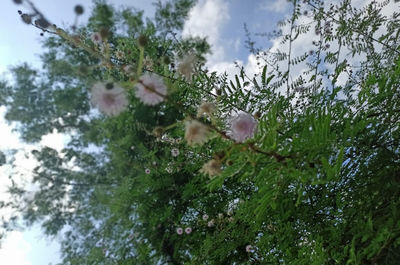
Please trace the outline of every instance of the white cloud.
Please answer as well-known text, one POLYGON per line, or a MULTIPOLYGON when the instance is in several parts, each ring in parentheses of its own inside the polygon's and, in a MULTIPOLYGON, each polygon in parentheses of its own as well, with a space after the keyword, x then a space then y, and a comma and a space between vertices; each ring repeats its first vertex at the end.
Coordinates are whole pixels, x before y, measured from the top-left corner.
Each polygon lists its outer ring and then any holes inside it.
POLYGON ((223 60, 225 56, 225 52, 224 47, 220 40, 220 32, 223 25, 230 19, 228 5, 224 0, 202 0, 195 5, 189 13, 189 18, 185 23, 182 35, 185 37, 193 36, 194 37, 206 37, 212 48, 212 55, 208 57, 208 64, 212 65, 213 64, 223 60))
POLYGON ((0 260, 2 264, 9 264, 28 265, 32 265, 28 258, 27 254, 31 249, 31 244, 23 238, 23 233, 15 231, 9 233, 3 246, 0 250, 0 260))
POLYGON ((288 9, 290 2, 287 0, 276 0, 272 3, 271 4, 271 0, 267 0, 261 3, 260 4, 260 8, 269 11, 273 11, 279 13, 283 13, 288 9))
POLYGON ((59 152, 65 147, 65 143, 67 142, 70 137, 64 134, 58 133, 56 129, 54 129, 52 133, 42 136, 41 141, 42 142, 40 142, 42 146, 46 146, 54 149, 58 151, 59 152))

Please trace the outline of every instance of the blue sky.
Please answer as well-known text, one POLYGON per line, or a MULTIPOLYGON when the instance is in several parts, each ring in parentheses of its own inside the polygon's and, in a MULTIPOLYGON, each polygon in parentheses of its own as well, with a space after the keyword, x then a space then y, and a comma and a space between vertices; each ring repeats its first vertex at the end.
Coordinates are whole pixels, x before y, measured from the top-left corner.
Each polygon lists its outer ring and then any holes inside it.
MULTIPOLYGON (((250 32, 268 32, 274 29, 277 21, 283 17, 289 8, 286 0, 200 0, 190 13, 190 16, 185 26, 183 36, 189 35, 207 37, 212 46, 213 54, 209 56, 209 66, 212 70, 223 71, 234 71, 232 61, 237 60, 250 68, 254 67, 254 58, 250 57, 244 43, 245 35, 242 24, 247 23, 250 32)), ((19 9, 27 11, 25 7, 16 5, 10 0, 3 0, 0 12, 0 60, 0 76, 8 78, 7 71, 8 67, 26 62, 35 67, 40 68, 40 61, 38 56, 41 52, 40 39, 40 31, 23 23, 17 13, 19 9)), ((32 229, 22 232, 17 231, 10 234, 0 251, 0 264, 31 265, 41 265, 59 262, 57 241, 42 237, 40 228, 36 226, 32 229)), ((59 26, 66 26, 71 25, 75 18, 73 7, 79 3, 88 11, 92 5, 90 0, 31 0, 51 21, 59 26)), ((32 146, 25 146, 19 141, 17 136, 11 132, 11 127, 5 124, 4 119, 0 118, 0 137, 8 140, 0 143, 0 149, 15 148, 32 148, 32 146)), ((150 0, 113 0, 109 2, 117 6, 124 5, 146 10, 146 14, 151 15, 154 9, 150 0)), ((41 144, 50 146, 57 149, 62 148, 63 137, 58 134, 54 134, 44 138, 41 144)), ((0 180, 0 198, 5 196, 4 190, 7 183, 4 169, 0 180)), ((32 161, 24 160, 22 154, 19 164, 28 171, 35 166, 32 161)), ((263 47, 268 47, 272 45, 265 39, 257 39, 263 47)), ((80 21, 84 22, 88 15, 87 11, 80 21)), ((4 113, 4 108, 0 108, 1 117, 4 113)), ((25 178, 29 178, 28 174, 25 178)))

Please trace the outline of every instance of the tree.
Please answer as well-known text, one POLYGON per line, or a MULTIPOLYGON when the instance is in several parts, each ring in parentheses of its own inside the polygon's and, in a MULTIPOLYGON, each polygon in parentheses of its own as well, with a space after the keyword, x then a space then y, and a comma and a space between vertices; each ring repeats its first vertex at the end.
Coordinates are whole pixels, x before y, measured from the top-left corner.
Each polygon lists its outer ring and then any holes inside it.
MULTIPOLYGON (((28 224, 41 223, 47 235, 63 234, 62 251, 64 264, 398 264, 400 224, 399 211, 399 114, 399 78, 400 70, 398 16, 384 17, 382 10, 390 3, 370 3, 364 8, 357 9, 347 0, 325 7, 323 1, 293 1, 293 14, 281 24, 281 49, 256 48, 249 31, 248 45, 259 61, 260 71, 254 76, 248 76, 244 68, 238 65, 238 74, 232 77, 208 71, 204 65, 204 56, 210 49, 203 39, 181 39, 179 32, 193 1, 177 0, 164 4, 158 1, 155 21, 144 20, 142 11, 131 10, 117 11, 103 2, 98 2, 86 27, 69 32, 47 23, 35 23, 49 35, 44 44, 47 50, 42 57, 45 67, 41 73, 25 65, 14 68, 15 85, 1 84, 1 103, 7 106, 6 119, 19 122, 21 135, 25 141, 34 142, 53 130, 71 134, 71 141, 60 153, 50 148, 35 150, 31 154, 40 162, 34 171, 33 183, 39 188, 32 193, 14 183, 9 191, 14 199, 1 205, 15 210, 14 219, 19 216, 28 224), (317 39, 307 53, 300 49, 302 38, 313 29, 317 39), (90 101, 102 112, 92 111, 90 101)), ((37 21, 47 21, 39 11, 34 10, 37 21)), ((6 219, 5 228, 12 228, 6 219)))

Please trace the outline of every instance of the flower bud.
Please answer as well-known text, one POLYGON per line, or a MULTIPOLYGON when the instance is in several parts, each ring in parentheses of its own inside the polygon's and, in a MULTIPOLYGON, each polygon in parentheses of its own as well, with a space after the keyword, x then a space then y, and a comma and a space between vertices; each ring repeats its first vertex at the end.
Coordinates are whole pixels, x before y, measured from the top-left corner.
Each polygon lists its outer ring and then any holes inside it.
POLYGON ((107 28, 101 28, 99 32, 100 35, 102 39, 107 39, 109 35, 110 32, 109 31, 107 28))
POLYGON ((140 35, 137 41, 139 46, 143 47, 143 48, 147 46, 148 44, 148 39, 145 35, 141 34, 143 35, 140 35))
POLYGON ((75 6, 74 10, 77 15, 82 15, 84 13, 84 9, 83 6, 78 4, 78 5, 75 6))
POLYGON ((105 84, 105 88, 108 90, 110 90, 114 88, 114 84, 111 82, 109 82, 105 84))
POLYGON ((163 63, 167 65, 169 65, 171 62, 170 58, 168 56, 164 56, 163 59, 163 63))
POLYGON ((32 20, 31 16, 30 16, 27 14, 22 14, 21 17, 24 23, 29 24, 33 23, 32 22, 32 20))
POLYGON ((36 20, 35 21, 35 25, 36 25, 42 28, 46 28, 50 26, 50 24, 46 19, 42 17, 43 18, 40 18, 36 20))

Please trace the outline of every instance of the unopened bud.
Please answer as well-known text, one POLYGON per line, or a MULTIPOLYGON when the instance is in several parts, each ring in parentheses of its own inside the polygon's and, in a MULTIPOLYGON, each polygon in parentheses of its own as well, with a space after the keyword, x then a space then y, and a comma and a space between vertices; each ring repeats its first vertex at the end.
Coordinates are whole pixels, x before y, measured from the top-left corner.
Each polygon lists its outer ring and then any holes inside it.
POLYGON ((46 28, 50 26, 50 23, 44 18, 40 18, 36 20, 35 19, 35 24, 40 27, 42 28, 46 28))
POLYGON ((21 17, 24 23, 29 24, 33 23, 32 22, 31 16, 30 16, 27 14, 22 14, 21 17))
POLYGON ((159 127, 155 127, 153 130, 153 135, 156 137, 161 137, 164 132, 164 129, 163 128, 158 126, 159 127))
POLYGON ((106 28, 101 28, 99 32, 99 33, 102 38, 103 39, 107 39, 109 35, 109 30, 106 28))
POLYGON ((148 44, 148 38, 144 35, 140 35, 137 41, 138 41, 138 45, 142 47, 146 47, 148 44))
POLYGON ((89 68, 85 65, 80 65, 79 68, 79 72, 85 75, 89 73, 89 68))
POLYGON ((106 82, 105 88, 108 90, 110 90, 114 88, 114 84, 112 82, 108 82, 107 84, 106 82))
POLYGON ((254 113, 254 117, 255 119, 259 119, 261 116, 261 112, 258 111, 254 113))
POLYGON ((78 15, 82 15, 84 13, 84 9, 82 5, 76 5, 74 9, 75 13, 78 15))
POLYGON ((170 58, 168 56, 164 56, 163 59, 163 63, 167 65, 171 63, 170 58))

